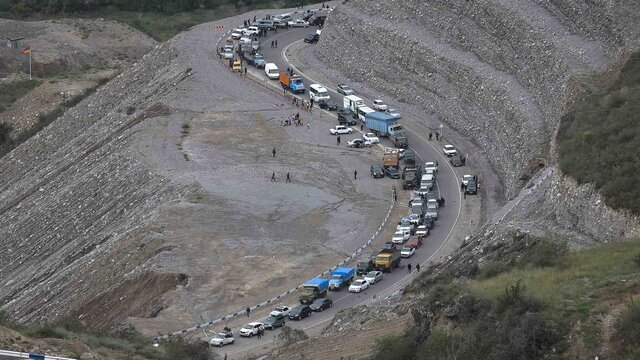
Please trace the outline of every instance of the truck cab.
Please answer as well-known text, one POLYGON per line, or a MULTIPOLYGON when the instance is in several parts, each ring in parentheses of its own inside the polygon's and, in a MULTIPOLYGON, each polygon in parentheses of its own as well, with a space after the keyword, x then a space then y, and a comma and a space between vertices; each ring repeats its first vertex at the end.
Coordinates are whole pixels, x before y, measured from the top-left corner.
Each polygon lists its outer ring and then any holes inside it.
POLYGON ((339 267, 331 271, 331 278, 329 282, 329 290, 339 291, 342 287, 350 285, 352 281, 355 276, 355 268, 341 268, 339 267))

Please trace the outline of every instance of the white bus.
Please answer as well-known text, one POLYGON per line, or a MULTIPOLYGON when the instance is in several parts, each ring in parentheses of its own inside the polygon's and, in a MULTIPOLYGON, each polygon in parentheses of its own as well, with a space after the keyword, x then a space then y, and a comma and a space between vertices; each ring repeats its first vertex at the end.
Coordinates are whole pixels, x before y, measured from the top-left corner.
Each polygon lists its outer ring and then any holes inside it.
POLYGON ((362 122, 365 122, 365 116, 368 114, 375 112, 376 111, 370 108, 365 105, 362 106, 358 107, 357 111, 358 117, 362 122))
POLYGON ((317 103, 320 100, 329 100, 330 98, 328 91, 328 90, 321 85, 319 84, 311 84, 309 88, 309 93, 310 99, 317 103))

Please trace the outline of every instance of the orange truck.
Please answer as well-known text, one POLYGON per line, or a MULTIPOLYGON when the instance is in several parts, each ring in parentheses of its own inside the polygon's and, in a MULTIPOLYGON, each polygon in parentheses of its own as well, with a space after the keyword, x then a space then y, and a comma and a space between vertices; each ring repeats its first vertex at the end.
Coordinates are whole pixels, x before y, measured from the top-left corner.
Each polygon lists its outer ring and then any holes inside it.
POLYGON ((399 154, 397 153, 385 153, 383 156, 383 166, 386 168, 392 166, 396 168, 399 168, 399 154))
POLYGON ((286 72, 280 72, 279 76, 279 80, 281 84, 284 88, 288 88, 291 92, 296 93, 304 93, 305 89, 303 82, 301 77, 296 74, 290 75, 286 72))

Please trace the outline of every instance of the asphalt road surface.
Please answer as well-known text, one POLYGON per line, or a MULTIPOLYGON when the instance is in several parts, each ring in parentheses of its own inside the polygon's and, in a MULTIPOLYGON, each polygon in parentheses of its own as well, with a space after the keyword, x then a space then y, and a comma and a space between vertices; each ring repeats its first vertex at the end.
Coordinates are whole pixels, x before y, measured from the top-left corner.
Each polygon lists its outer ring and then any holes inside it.
MULTIPOLYGON (((434 260, 437 252, 449 238, 460 215, 461 195, 459 188, 459 182, 448 160, 442 153, 442 149, 434 147, 431 142, 407 128, 407 137, 411 148, 422 161, 423 166, 425 161, 438 161, 440 165, 437 178, 437 189, 442 197, 446 198, 446 206, 440 209, 439 216, 436 226, 424 243, 411 258, 402 260, 401 267, 385 275, 383 280, 360 294, 349 294, 345 288, 339 292, 330 292, 328 296, 334 301, 333 307, 301 321, 287 321, 287 325, 294 328, 309 329, 329 322, 338 311, 360 305, 374 298, 384 298, 404 287, 418 274, 415 270, 409 274, 406 268, 407 262, 414 266, 419 262, 424 269, 430 261, 434 260)), ((269 32, 269 37, 260 39, 264 45, 260 51, 265 57, 267 61, 275 63, 281 71, 292 65, 287 62, 284 52, 287 46, 302 40, 307 33, 314 32, 318 27, 310 27, 269 32), (270 48, 270 42, 278 39, 278 48, 270 48)), ((223 348, 220 352, 229 354, 230 358, 249 351, 263 348, 273 341, 273 336, 281 330, 266 331, 266 336, 261 339, 253 338, 236 338, 236 343, 223 348)), ((328 89, 332 98, 341 107, 343 96, 336 92, 336 84, 321 84, 328 89)), ((264 71, 250 66, 251 73, 266 80, 264 71)), ((306 88, 317 82, 305 76, 303 72, 298 71, 302 76, 306 88)), ((395 226, 400 219, 389 219, 388 226, 395 226)), ((278 80, 269 80, 274 87, 281 89, 278 80)), ((391 146, 387 139, 381 139, 382 146, 391 146)), ((365 251, 363 255, 367 256, 376 249, 365 251)), ((301 97, 308 100, 308 90, 301 97)), ((371 104, 373 100, 364 98, 366 104, 371 104)), ((402 192, 399 180, 396 188, 402 192)), ((324 111, 315 107, 313 111, 324 111)), ((251 321, 261 321, 251 317, 251 321)), ((354 129, 360 129, 358 124, 354 129)), ((408 204, 398 204, 403 207, 408 204)), ((327 132, 327 137, 332 136, 327 132)))

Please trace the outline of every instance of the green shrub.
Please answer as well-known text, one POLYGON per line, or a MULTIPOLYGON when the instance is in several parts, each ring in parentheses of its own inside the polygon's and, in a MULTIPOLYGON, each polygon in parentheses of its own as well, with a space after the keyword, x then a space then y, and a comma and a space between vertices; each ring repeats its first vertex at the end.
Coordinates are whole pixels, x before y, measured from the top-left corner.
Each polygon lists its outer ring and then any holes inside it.
POLYGON ((379 360, 398 360, 411 359, 416 347, 415 338, 408 333, 400 335, 392 335, 386 336, 376 339, 375 344, 375 348, 376 354, 374 359, 379 360))
POLYGON ((639 253, 637 254, 636 254, 633 260, 634 261, 636 265, 640 267, 640 253, 639 253))
POLYGON ((532 246, 523 254, 521 261, 522 264, 530 264, 537 267, 544 267, 557 265, 558 261, 564 257, 568 251, 568 244, 566 240, 562 239, 543 239, 538 241, 532 246))
POLYGON ((640 159, 637 155, 637 150, 640 146, 640 113, 635 107, 640 101, 640 91, 636 91, 640 83, 640 53, 633 54, 622 69, 618 79, 610 86, 603 91, 586 99, 562 117, 558 135, 559 163, 562 170, 573 177, 580 183, 593 183, 604 197, 606 204, 614 208, 626 208, 636 214, 640 214, 640 187, 636 185, 640 180, 640 159))
POLYGON ((132 115, 136 110, 137 109, 133 106, 128 106, 126 109, 126 114, 128 115, 132 115))
POLYGON ((277 342, 283 346, 287 346, 298 342, 303 341, 308 339, 308 335, 302 330, 289 327, 285 325, 282 328, 280 333, 277 337, 277 342))
POLYGON ((624 341, 625 346, 629 351, 635 348, 639 351, 640 343, 640 303, 633 302, 620 316, 617 323, 617 330, 618 334, 624 341))

